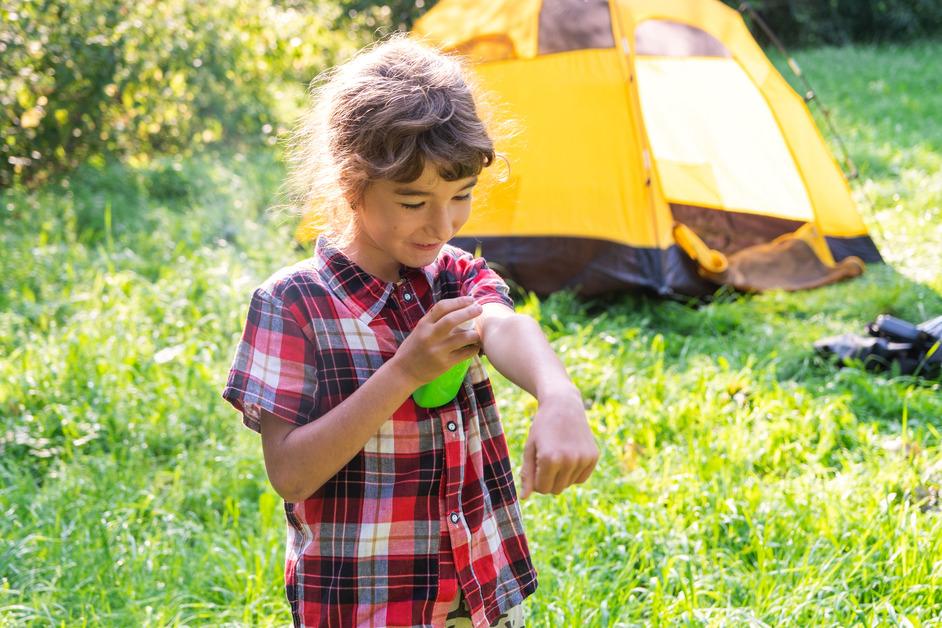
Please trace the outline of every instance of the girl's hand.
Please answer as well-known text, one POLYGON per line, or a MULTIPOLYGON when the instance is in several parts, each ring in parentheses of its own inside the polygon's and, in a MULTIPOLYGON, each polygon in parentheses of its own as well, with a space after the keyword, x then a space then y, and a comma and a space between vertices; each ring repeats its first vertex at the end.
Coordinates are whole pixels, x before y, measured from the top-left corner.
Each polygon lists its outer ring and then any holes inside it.
POLYGON ((476 355, 480 349, 480 337, 472 325, 462 328, 458 327, 481 314, 482 308, 471 296, 452 299, 442 299, 429 310, 399 347, 392 359, 405 375, 413 380, 418 387, 436 378, 455 364, 476 355))
POLYGON ((600 454, 586 417, 581 394, 574 387, 540 401, 538 410, 532 422, 524 450, 521 474, 522 492, 521 499, 526 499, 532 492, 560 494, 569 485, 584 482, 593 472, 600 454))

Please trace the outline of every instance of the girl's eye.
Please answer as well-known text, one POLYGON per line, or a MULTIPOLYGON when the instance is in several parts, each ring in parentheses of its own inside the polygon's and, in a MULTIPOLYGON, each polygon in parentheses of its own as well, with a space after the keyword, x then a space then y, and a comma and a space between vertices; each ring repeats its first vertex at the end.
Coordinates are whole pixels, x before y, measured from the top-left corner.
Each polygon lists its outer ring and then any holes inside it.
MULTIPOLYGON (((424 207, 425 201, 417 203, 412 204, 406 203, 400 203, 401 206, 408 209, 420 209, 423 205, 424 207)), ((470 192, 464 195, 454 197, 455 200, 462 201, 466 201, 471 199, 471 194, 470 192)))

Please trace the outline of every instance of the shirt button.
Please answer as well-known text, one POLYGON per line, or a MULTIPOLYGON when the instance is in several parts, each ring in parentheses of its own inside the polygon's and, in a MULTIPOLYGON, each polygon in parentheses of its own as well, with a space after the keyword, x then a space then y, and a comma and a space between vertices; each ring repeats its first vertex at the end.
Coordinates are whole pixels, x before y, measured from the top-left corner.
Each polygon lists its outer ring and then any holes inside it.
POLYGON ((408 293, 404 293, 403 298, 407 301, 411 301, 412 297, 411 293, 410 293, 406 292, 408 293))
POLYGON ((453 523, 457 524, 459 521, 459 516, 456 512, 452 512, 450 515, 450 519, 453 523))
POLYGON ((452 421, 448 421, 447 426, 448 430, 452 431, 452 432, 456 431, 457 427, 456 423, 452 421))

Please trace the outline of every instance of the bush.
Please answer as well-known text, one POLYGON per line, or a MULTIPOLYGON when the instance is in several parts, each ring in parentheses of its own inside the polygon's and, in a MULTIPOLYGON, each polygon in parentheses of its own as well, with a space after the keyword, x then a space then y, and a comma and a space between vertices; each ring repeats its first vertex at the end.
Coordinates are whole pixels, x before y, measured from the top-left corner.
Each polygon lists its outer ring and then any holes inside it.
POLYGON ((238 136, 273 144, 285 95, 279 92, 286 86, 298 95, 316 72, 332 62, 348 38, 327 30, 339 9, 311 2, 303 9, 271 1, 216 0, 212 2, 101 0, 70 0, 66 1, 8 0, 0 11, 0 124, 5 140, 0 148, 0 187, 45 180, 54 171, 72 167, 94 155, 109 153, 146 162, 150 154, 183 152, 238 136))
POLYGON ((439 0, 395 0, 379 3, 372 0, 337 0, 340 10, 335 24, 347 26, 358 32, 386 32, 394 30, 409 30, 417 19, 432 8, 439 0))
MULTIPOLYGON (((942 3, 937 0, 752 0, 750 4, 786 44, 796 45, 847 44, 853 42, 868 43, 903 40, 942 35, 942 3)), ((762 43, 767 43, 759 28, 752 28, 762 43)), ((737 9, 742 3, 736 0, 723 0, 737 9)))

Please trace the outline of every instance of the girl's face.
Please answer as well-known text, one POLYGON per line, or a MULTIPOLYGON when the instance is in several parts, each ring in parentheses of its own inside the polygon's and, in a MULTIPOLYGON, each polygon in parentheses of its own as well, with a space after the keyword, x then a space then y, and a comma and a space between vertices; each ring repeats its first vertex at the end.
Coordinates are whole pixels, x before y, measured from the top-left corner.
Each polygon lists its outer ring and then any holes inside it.
POLYGON ((469 218, 471 206, 471 191, 477 180, 476 176, 449 182, 441 178, 434 163, 426 162, 423 172, 418 179, 410 183, 401 183, 383 179, 369 184, 357 209, 357 230, 347 255, 370 274, 388 281, 398 281, 400 265, 419 267, 427 265, 434 261, 443 245, 453 237, 469 218))

